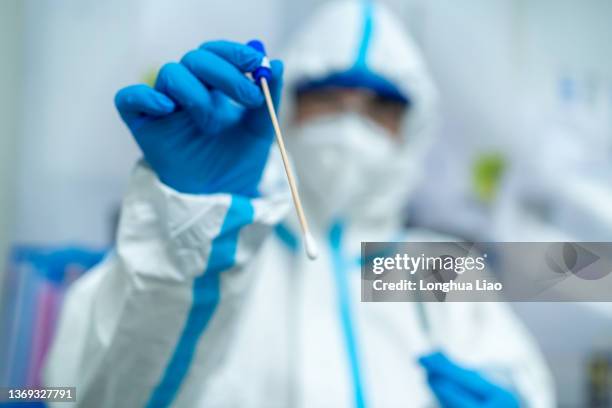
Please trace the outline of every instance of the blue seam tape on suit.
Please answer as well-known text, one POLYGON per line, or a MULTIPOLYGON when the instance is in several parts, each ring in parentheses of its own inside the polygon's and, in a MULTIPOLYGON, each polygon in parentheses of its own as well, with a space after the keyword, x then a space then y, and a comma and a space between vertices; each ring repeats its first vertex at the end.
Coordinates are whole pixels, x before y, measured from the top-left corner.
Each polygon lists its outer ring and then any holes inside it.
MULTIPOLYGON (((365 401, 364 397, 358 358, 357 344, 355 338, 351 312, 347 278, 347 263, 341 254, 340 241, 342 232, 342 228, 340 224, 336 224, 330 231, 330 243, 332 251, 332 258, 338 293, 340 313, 340 317, 344 334, 351 367, 351 374, 353 383, 355 403, 356 407, 365 407, 365 401)), ((363 0, 363 33, 359 46, 354 67, 365 67, 372 34, 373 24, 373 5, 371 0, 363 0)))
POLYGON ((354 66, 359 67, 365 67, 366 65, 367 54, 370 44, 373 26, 373 5, 371 0, 363 0, 363 32, 359 46, 354 66))
POLYGON ((253 222, 254 210, 249 200, 243 197, 232 196, 232 200, 219 234, 213 241, 207 266, 204 273, 194 280, 192 292, 193 303, 187 317, 184 329, 180 336, 173 354, 163 374, 162 378, 154 390, 146 406, 150 408, 169 407, 178 393, 193 360, 199 340, 211 319, 219 303, 220 297, 220 274, 234 265, 238 238, 241 228, 253 222))
POLYGON ((342 233, 342 225, 337 223, 332 226, 329 235, 329 243, 331 248, 333 268, 338 300, 338 304, 340 319, 349 361, 354 394, 354 402, 356 408, 363 408, 366 406, 364 394, 364 390, 359 360, 359 349, 356 336, 352 312, 348 278, 348 269, 352 266, 352 262, 349 263, 343 256, 341 247, 342 233))
POLYGON ((299 240, 293 232, 289 230, 287 226, 279 222, 275 227, 274 231, 278 239, 294 254, 298 251, 300 243, 299 240))

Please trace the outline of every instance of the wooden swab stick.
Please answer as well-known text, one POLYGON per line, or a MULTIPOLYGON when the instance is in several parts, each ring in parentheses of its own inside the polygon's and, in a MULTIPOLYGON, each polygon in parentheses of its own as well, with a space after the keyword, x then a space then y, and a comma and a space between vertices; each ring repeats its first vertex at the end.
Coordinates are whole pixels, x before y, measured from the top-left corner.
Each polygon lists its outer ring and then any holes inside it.
POLYGON ((287 177, 292 197, 300 224, 303 235, 306 253, 309 258, 315 260, 318 254, 316 243, 310 232, 299 195, 296 183, 288 158, 279 124, 266 78, 262 77, 260 80, 261 87, 263 91, 270 117, 272 122, 276 137, 276 141, 280 151, 284 167, 287 177))
POLYGON ((316 243, 310 232, 299 195, 294 175, 290 166, 282 135, 275 110, 268 83, 268 81, 272 76, 271 65, 266 55, 265 48, 262 42, 258 40, 252 40, 247 45, 255 49, 264 55, 259 67, 254 70, 251 74, 256 83, 260 85, 265 98, 266 103, 276 136, 276 141, 280 151, 284 167, 288 181, 292 197, 299 221, 302 233, 305 250, 308 257, 313 260, 317 257, 318 251, 316 243))

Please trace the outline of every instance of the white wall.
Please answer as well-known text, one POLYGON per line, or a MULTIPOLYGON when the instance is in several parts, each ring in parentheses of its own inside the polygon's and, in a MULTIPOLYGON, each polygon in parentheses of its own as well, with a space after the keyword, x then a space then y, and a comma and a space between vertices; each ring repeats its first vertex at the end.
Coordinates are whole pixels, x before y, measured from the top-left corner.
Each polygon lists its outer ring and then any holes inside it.
POLYGON ((5 0, 0 3, 0 88, 0 94, 0 297, 1 295, 6 261, 5 254, 12 236, 14 221, 13 212, 14 208, 15 162, 16 143, 18 138, 19 124, 18 120, 20 97, 21 49, 21 0, 5 0))
POLYGON ((521 75, 524 80, 523 86, 531 91, 531 96, 544 96, 537 102, 553 103, 550 98, 556 96, 556 81, 560 75, 567 76, 584 83, 593 82, 592 86, 612 86, 612 55, 609 42, 612 34, 612 3, 605 0, 587 0, 583 1, 565 0, 542 0, 536 1, 520 0, 519 7, 522 17, 520 22, 523 35, 520 43, 519 56, 523 62, 521 75))

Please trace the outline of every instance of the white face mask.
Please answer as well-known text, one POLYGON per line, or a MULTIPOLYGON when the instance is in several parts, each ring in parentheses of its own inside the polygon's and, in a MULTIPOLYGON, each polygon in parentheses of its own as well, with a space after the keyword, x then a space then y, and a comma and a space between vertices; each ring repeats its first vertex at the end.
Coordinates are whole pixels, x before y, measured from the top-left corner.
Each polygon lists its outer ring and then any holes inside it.
POLYGON ((380 206, 376 209, 383 212, 390 210, 389 204, 398 205, 397 201, 403 199, 396 194, 405 192, 405 182, 411 167, 410 158, 406 153, 405 144, 396 140, 383 128, 372 121, 356 113, 344 113, 339 115, 331 115, 308 122, 296 128, 287 141, 300 182, 300 186, 307 201, 313 202, 320 211, 325 211, 327 217, 342 217, 350 213, 371 211, 373 205, 380 206))

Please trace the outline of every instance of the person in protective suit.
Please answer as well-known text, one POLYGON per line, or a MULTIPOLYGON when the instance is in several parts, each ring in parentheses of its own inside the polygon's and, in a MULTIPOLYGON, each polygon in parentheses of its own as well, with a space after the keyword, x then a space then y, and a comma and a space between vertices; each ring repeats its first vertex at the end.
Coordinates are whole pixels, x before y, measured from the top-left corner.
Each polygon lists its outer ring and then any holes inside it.
POLYGON ((283 63, 272 60, 271 90, 278 109, 282 92, 286 137, 313 234, 321 247, 317 261, 309 261, 301 249, 299 230, 274 140, 273 131, 260 89, 243 74, 257 68, 263 56, 245 45, 226 41, 208 42, 160 70, 155 86, 135 85, 120 90, 116 98, 117 108, 144 155, 134 170, 122 207, 115 251, 70 288, 57 333, 46 367, 46 385, 77 386, 77 405, 85 407, 367 407, 428 407, 437 402, 446 407, 546 407, 554 405, 550 377, 532 340, 504 303, 423 304, 431 330, 424 334, 415 303, 360 303, 360 241, 441 240, 432 232, 403 230, 401 212, 418 180, 435 110, 436 92, 418 48, 387 8, 368 2, 341 1, 327 4, 319 9, 290 44, 283 87, 283 63), (427 345, 433 337, 440 350, 432 353, 427 345))

